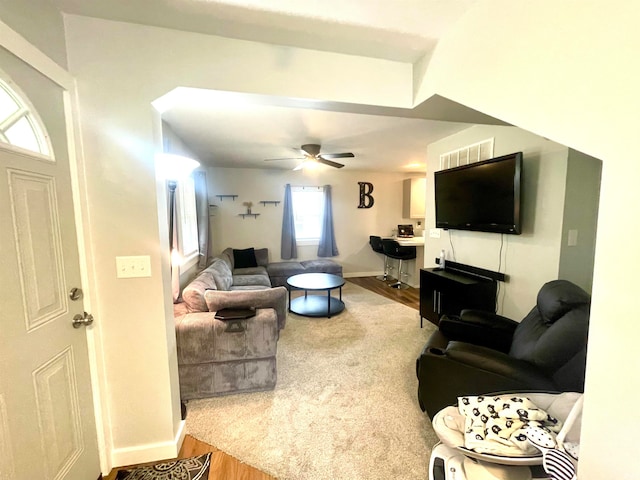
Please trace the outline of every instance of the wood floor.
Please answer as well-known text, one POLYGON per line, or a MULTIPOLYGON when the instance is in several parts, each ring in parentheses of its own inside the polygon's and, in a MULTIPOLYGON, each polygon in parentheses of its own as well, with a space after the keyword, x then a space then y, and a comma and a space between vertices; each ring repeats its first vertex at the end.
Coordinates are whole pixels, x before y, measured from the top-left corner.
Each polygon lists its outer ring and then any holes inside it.
MULTIPOLYGON (((275 480, 275 478, 263 472, 244 463, 212 446, 198 440, 188 434, 184 441, 178 458, 186 458, 212 452, 209 480, 275 480)), ((369 290, 415 309, 419 311, 419 289, 411 287, 404 289, 395 289, 388 286, 385 282, 378 280, 374 277, 358 277, 354 278, 347 278, 346 280, 369 290)), ((104 480, 115 480, 118 469, 114 469, 104 480)))
MULTIPOLYGON (((212 452, 209 475, 209 480, 275 480, 275 478, 252 467, 246 464, 208 444, 200 441, 187 434, 184 441, 180 452, 178 458, 186 458, 212 452)), ((118 469, 114 469, 104 480, 115 480, 118 469)))
POLYGON ((389 287, 389 283, 393 283, 390 281, 385 282, 377 279, 375 277, 355 277, 351 278, 346 278, 347 281, 356 284, 373 292, 408 306, 417 310, 419 310, 419 288, 409 287, 405 289, 398 289, 389 287))

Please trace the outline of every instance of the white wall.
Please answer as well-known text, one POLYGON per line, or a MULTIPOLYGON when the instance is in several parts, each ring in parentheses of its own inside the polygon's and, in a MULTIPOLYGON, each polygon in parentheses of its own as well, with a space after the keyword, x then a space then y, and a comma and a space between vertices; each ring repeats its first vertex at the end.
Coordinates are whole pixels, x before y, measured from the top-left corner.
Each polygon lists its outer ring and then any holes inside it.
MULTIPOLYGON (((344 276, 372 275, 380 274, 383 268, 383 257, 373 252, 369 244, 369 235, 389 236, 398 224, 413 222, 402 218, 402 182, 410 174, 339 170, 331 168, 323 168, 314 172, 264 169, 209 168, 207 173, 210 202, 216 205, 212 222, 214 255, 227 248, 269 247, 270 261, 280 261, 281 232, 283 209, 284 186, 288 183, 292 185, 319 186, 327 184, 332 185, 332 200, 335 234, 340 256, 332 258, 342 265, 344 276), (371 208, 359 208, 359 181, 372 183, 374 203, 371 208), (261 214, 256 219, 248 217, 244 219, 237 214, 247 211, 242 203, 247 201, 253 202, 252 212, 261 214), (215 198, 215 194, 236 194, 240 196, 234 200, 215 198), (278 206, 258 204, 260 200, 276 200, 281 202, 278 206)), ((298 260, 317 259, 317 246, 298 246, 298 260)))
MULTIPOLYGON (((150 161, 153 155, 150 102, 177 85, 234 90, 268 94, 398 106, 411 105, 411 66, 320 52, 312 52, 69 16, 66 23, 70 70, 77 77, 82 109, 82 139, 86 149, 92 235, 96 240, 98 287, 103 294, 100 307, 107 329, 104 348, 114 352, 105 372, 113 389, 104 400, 113 415, 118 447, 140 447, 139 461, 148 457, 153 445, 171 440, 176 427, 174 403, 165 388, 175 389, 169 374, 158 375, 158 366, 171 361, 166 351, 167 340, 156 337, 170 322, 160 278, 119 283, 114 279, 113 258, 118 252, 152 254, 152 270, 157 273, 160 263, 155 186, 150 161), (307 73, 309 63, 325 71, 343 71, 342 76, 324 76, 321 83, 307 73), (136 348, 136 338, 147 339, 144 353, 136 348)), ((582 442, 581 479, 634 479, 635 441, 633 425, 640 424, 640 411, 627 409, 624 422, 611 422, 610 400, 635 398, 640 391, 640 379, 618 374, 622 365, 626 373, 640 370, 640 359, 634 354, 640 335, 633 312, 637 287, 629 273, 640 267, 640 255, 635 244, 640 232, 640 225, 626 216, 630 206, 640 204, 640 190, 635 187, 638 167, 633 155, 640 98, 636 93, 640 78, 638 11, 633 1, 557 2, 553 1, 523 2, 479 0, 472 11, 444 38, 426 70, 417 95, 417 102, 437 93, 604 160, 597 242, 592 321, 582 442), (622 219, 627 223, 624 235, 615 234, 622 219), (460 75, 460 65, 475 75, 460 75)))
POLYGON ((569 279, 587 291, 592 291, 596 233, 602 165, 600 160, 569 148, 566 190, 565 196, 559 274, 559 278, 569 279), (573 229, 576 234, 575 241, 570 245, 570 233, 573 229))
POLYGON ((67 67, 66 49, 62 14, 47 0, 24 0, 20 1, 0 1, 0 18, 15 31, 24 37, 51 59, 63 67, 67 67))
POLYGON ((635 2, 619 1, 560 2, 549 0, 533 2, 515 2, 511 0, 480 0, 439 44, 433 56, 417 99, 436 93, 601 159, 603 163, 598 222, 584 412, 582 427, 579 476, 581 480, 599 480, 605 478, 629 480, 638 478, 636 430, 640 424, 640 409, 626 408, 623 421, 612 415, 611 402, 637 398, 640 394, 640 358, 636 353, 640 338, 640 329, 634 315, 638 286, 635 274, 640 268, 640 253, 636 245, 640 234, 640 221, 634 210, 640 203, 640 190, 637 185, 640 167, 633 152, 637 150, 637 116, 640 109, 640 97, 637 92, 640 81, 640 60, 635 47, 640 44, 640 10, 635 2), (460 65, 474 76, 460 75, 460 65))
MULTIPOLYGON (((447 258, 458 262, 508 274, 508 281, 500 284, 497 312, 516 320, 522 319, 535 304, 538 291, 543 284, 550 280, 558 278, 563 217, 568 148, 514 127, 476 126, 433 143, 428 147, 427 190, 433 192, 434 172, 439 169, 439 155, 444 153, 494 137, 494 157, 519 151, 523 151, 522 230, 521 235, 503 235, 491 233, 456 230, 442 230, 440 239, 428 238, 425 248, 425 266, 432 266, 441 249, 445 249, 447 258)), ((426 231, 435 226, 435 212, 434 197, 431 193, 427 198, 426 231)))
POLYGON ((108 387, 103 399, 112 425, 112 460, 115 464, 134 463, 170 456, 179 446, 180 413, 173 318, 169 290, 166 226, 157 216, 163 217, 163 185, 156 181, 153 160, 155 152, 161 150, 160 120, 151 107, 151 102, 178 86, 187 86, 378 105, 406 106, 411 103, 411 66, 405 64, 323 52, 309 51, 68 15, 65 19, 70 72, 77 78, 81 120, 81 138, 85 151, 89 226, 94 251, 98 298, 94 314, 102 322, 105 357, 104 373, 108 387), (150 255, 152 274, 150 278, 116 279, 114 258, 119 255, 150 255), (321 82, 307 73, 310 63, 323 72, 340 71, 342 75, 325 75, 321 82), (140 348, 140 339, 144 339, 144 348, 140 348))

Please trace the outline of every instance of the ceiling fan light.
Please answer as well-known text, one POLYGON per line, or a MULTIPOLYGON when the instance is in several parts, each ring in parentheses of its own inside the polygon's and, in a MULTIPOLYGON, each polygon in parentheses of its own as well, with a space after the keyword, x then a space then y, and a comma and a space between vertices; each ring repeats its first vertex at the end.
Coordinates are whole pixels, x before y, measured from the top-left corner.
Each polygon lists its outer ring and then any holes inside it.
POLYGON ((301 163, 297 169, 303 169, 307 171, 317 170, 318 168, 318 162, 314 159, 307 159, 301 163))

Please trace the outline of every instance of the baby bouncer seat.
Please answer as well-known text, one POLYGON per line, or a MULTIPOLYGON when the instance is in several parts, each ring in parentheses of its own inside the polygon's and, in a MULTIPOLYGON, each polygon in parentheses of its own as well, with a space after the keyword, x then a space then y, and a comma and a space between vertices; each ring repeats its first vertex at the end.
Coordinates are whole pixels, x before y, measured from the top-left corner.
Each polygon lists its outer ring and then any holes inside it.
POLYGON ((535 479, 562 480, 574 480, 578 457, 583 394, 575 392, 554 393, 540 392, 506 393, 459 397, 458 405, 446 407, 435 414, 431 423, 440 441, 432 451, 429 469, 429 480, 531 480, 535 479))

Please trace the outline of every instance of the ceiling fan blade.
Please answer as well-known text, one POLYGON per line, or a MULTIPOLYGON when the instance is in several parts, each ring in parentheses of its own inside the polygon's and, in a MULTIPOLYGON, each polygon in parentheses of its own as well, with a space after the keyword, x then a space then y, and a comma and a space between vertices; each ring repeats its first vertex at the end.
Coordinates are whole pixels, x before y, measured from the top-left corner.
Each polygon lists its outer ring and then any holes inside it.
POLYGON ((345 152, 343 153, 326 154, 324 153, 319 155, 320 158, 328 159, 345 158, 352 158, 356 156, 353 153, 349 152, 345 152))
POLYGON ((293 171, 298 171, 304 168, 305 163, 304 161, 299 164, 299 165, 294 168, 293 167, 293 171))
POLYGON ((264 159, 264 161, 273 161, 290 160, 302 160, 305 158, 301 157, 289 157, 287 158, 278 158, 264 159))
POLYGON ((322 158, 322 156, 319 156, 316 161, 319 163, 323 164, 337 168, 341 168, 345 165, 335 162, 322 158))

